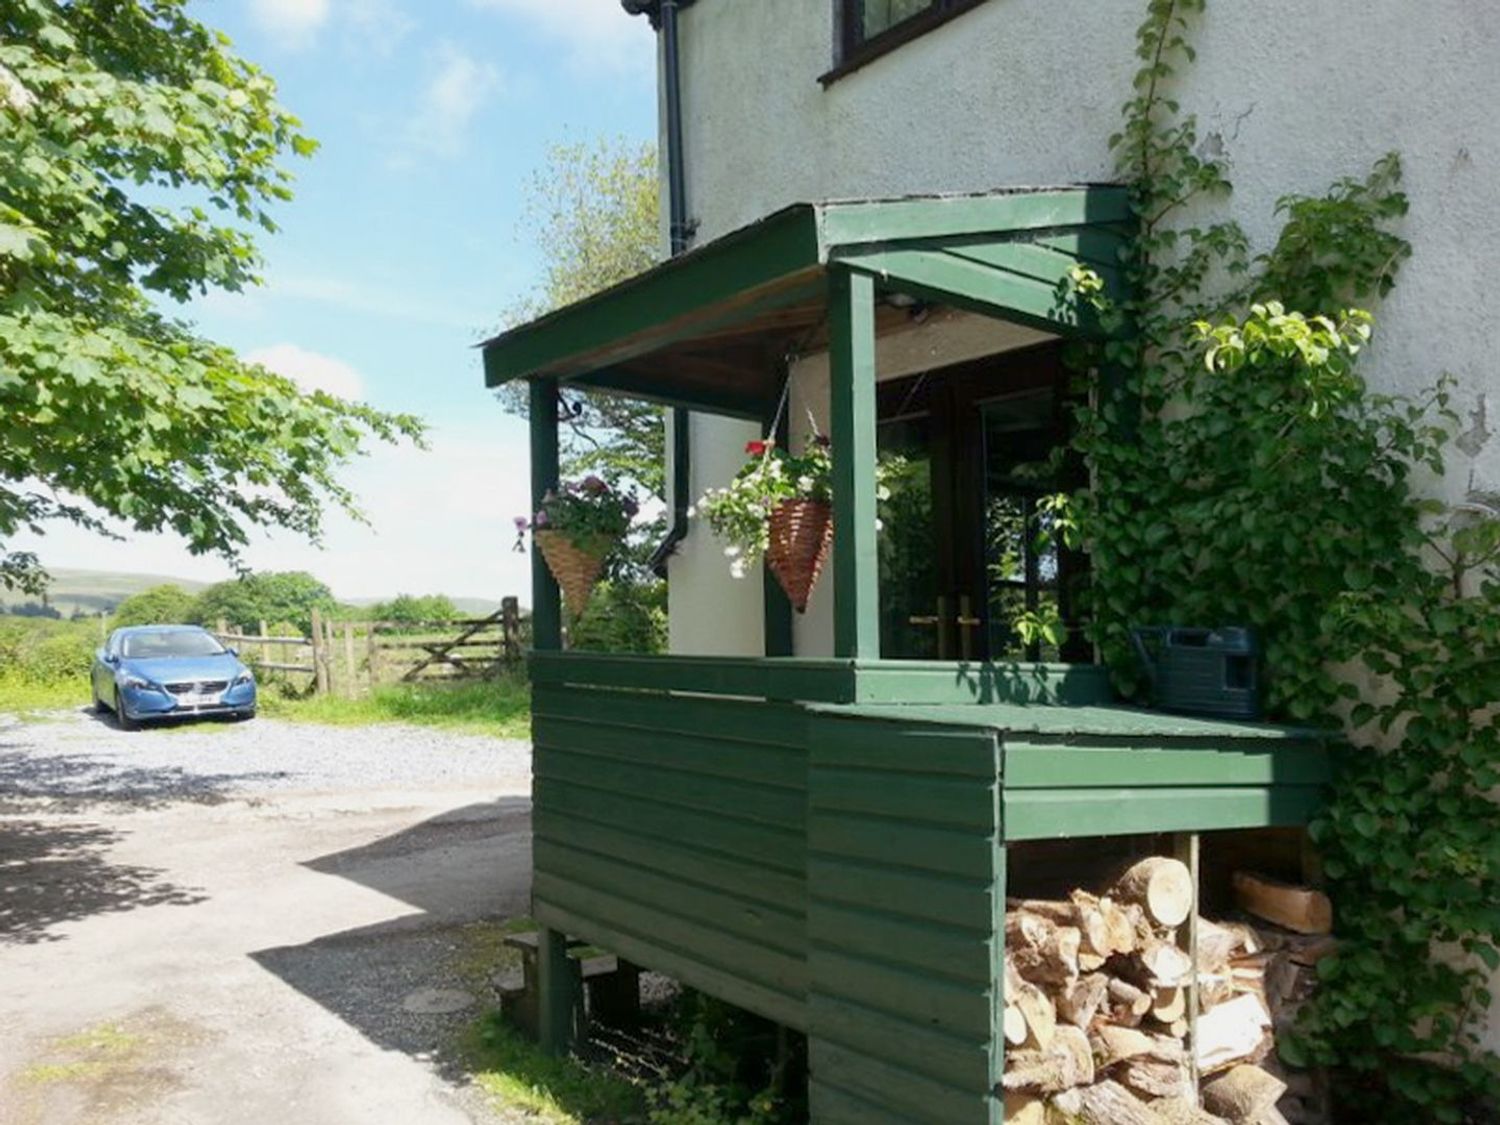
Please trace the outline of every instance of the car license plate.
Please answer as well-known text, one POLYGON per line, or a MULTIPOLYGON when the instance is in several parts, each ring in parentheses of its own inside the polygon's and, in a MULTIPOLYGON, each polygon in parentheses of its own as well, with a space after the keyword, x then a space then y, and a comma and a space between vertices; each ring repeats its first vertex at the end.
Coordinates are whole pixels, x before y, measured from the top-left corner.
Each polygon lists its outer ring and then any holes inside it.
POLYGON ((220 701, 221 695, 213 693, 188 693, 179 697, 182 706, 191 707, 199 707, 217 705, 220 701))

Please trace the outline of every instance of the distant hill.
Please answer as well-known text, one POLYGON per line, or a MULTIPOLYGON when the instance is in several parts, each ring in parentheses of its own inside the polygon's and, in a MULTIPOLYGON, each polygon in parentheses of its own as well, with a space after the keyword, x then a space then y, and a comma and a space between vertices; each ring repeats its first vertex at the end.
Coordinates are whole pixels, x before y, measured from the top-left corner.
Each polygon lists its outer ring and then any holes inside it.
MULTIPOLYGON (((127 597, 159 585, 172 584, 192 593, 204 589, 209 583, 164 575, 61 568, 49 568, 52 579, 47 602, 67 618, 80 608, 86 614, 110 613, 127 597)), ((501 607, 498 599, 452 597, 452 601, 463 614, 478 617, 489 616, 501 607)), ((13 591, 0 591, 0 603, 8 607, 38 600, 13 591)), ((370 605, 390 598, 371 598, 351 599, 351 604, 370 605)))
MULTIPOLYGON (((195 592, 204 588, 208 583, 162 575, 60 568, 49 568, 52 579, 47 598, 49 604, 67 618, 80 608, 86 614, 110 613, 126 597, 160 585, 173 584, 189 592, 195 592)), ((0 598, 7 606, 36 600, 15 592, 6 592, 0 598)))

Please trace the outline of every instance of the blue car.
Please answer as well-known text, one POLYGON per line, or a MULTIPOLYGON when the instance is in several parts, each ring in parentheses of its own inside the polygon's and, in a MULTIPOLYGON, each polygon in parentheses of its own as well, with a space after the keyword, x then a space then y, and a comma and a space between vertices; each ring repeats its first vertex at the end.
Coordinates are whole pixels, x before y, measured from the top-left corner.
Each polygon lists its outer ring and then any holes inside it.
POLYGON ((144 720, 197 715, 221 715, 244 719, 253 717, 256 710, 256 686, 252 672, 239 660, 234 650, 223 646, 212 634, 197 626, 161 625, 120 628, 111 633, 105 645, 97 651, 91 673, 93 703, 96 711, 113 710, 122 729, 133 729, 144 720))

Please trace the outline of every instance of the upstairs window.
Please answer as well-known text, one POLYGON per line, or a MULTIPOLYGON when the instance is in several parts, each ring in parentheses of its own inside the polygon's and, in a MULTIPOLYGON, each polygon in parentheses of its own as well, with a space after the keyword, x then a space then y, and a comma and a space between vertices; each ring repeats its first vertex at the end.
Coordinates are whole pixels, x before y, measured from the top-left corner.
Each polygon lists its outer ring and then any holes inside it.
POLYGON ((901 23, 930 9, 942 7, 941 0, 845 0, 846 9, 854 14, 856 42, 861 44, 867 42, 901 23))
POLYGON ((826 84, 906 42, 921 35, 982 2, 982 0, 834 0, 837 20, 839 57, 833 70, 822 76, 822 81, 826 84))

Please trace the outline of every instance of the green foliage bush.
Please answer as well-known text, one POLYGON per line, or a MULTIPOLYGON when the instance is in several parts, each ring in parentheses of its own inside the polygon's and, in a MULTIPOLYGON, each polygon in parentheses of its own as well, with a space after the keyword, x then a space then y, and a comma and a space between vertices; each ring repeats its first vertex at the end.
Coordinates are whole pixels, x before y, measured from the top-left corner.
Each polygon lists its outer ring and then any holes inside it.
POLYGON ((176 585, 164 584, 126 598, 116 609, 111 619, 111 627, 159 624, 174 624, 190 622, 198 599, 176 585))
POLYGON ((1500 808, 1491 797, 1500 779, 1500 580, 1500 521, 1423 500, 1412 483, 1419 468, 1439 475, 1454 422, 1446 379, 1417 401, 1371 393, 1357 371, 1372 319, 1355 306, 1388 293, 1410 248, 1391 227, 1408 209, 1395 156, 1380 160, 1367 178, 1339 181, 1324 197, 1283 199, 1285 226, 1273 250, 1253 262, 1238 225, 1183 222, 1231 190, 1223 163, 1201 156, 1195 126, 1167 93, 1177 68, 1194 57, 1187 35, 1205 0, 1150 0, 1137 45, 1142 64, 1115 148, 1140 224, 1125 270, 1132 298, 1117 306, 1102 298, 1102 279, 1083 270, 1074 279, 1096 302, 1115 339, 1082 359, 1103 375, 1098 396, 1078 413, 1078 443, 1091 469, 1091 489, 1070 499, 1071 530, 1092 553, 1092 633, 1127 693, 1138 686, 1126 639, 1131 625, 1167 623, 1252 623, 1265 641, 1268 703, 1275 716, 1346 729, 1351 744, 1326 811, 1311 827, 1334 892, 1342 946, 1320 964, 1321 987, 1280 1049, 1289 1062, 1332 1066, 1348 1120, 1492 1121, 1500 1094, 1500 1068, 1479 1042, 1488 972, 1500 967, 1500 808))
POLYGON ((0 681, 29 686, 47 686, 59 683, 86 680, 93 654, 100 643, 98 621, 57 621, 49 619, 0 617, 0 681))
POLYGON ((422 624, 455 621, 463 616, 448 596, 440 594, 420 596, 401 594, 388 602, 382 602, 370 607, 367 615, 370 620, 403 624, 422 624))
POLYGON ((329 587, 305 571, 254 573, 209 587, 199 594, 191 610, 190 621, 212 627, 222 618, 233 628, 253 633, 261 622, 291 622, 303 636, 311 633, 311 612, 315 608, 322 612, 335 610, 336 604, 329 587))
POLYGON ((584 616, 572 624, 569 635, 572 647, 584 650, 614 653, 658 654, 667 649, 666 585, 660 582, 636 582, 622 578, 604 580, 597 586, 584 616))

